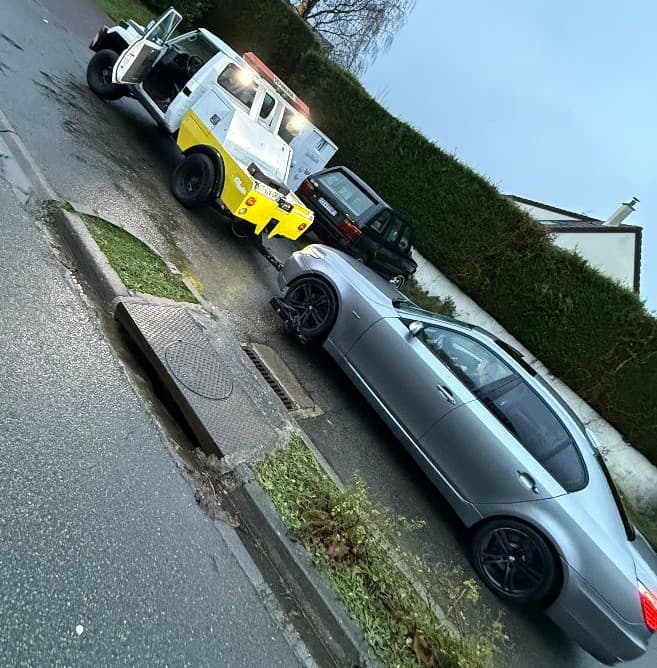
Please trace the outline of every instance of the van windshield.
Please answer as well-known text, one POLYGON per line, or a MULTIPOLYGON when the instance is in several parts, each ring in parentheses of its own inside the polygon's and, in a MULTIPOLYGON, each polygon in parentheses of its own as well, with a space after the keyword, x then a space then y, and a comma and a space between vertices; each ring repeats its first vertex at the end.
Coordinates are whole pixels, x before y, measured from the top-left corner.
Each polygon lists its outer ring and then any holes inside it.
POLYGON ((356 218, 362 214, 376 203, 373 199, 354 182, 343 173, 339 171, 333 171, 321 175, 315 178, 325 191, 326 190, 345 210, 345 212, 356 218))

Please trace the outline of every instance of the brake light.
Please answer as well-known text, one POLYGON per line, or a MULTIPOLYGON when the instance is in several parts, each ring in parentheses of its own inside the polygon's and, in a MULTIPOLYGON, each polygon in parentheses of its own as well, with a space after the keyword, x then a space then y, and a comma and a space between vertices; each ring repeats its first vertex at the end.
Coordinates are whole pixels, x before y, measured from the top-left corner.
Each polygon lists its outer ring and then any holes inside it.
POLYGON ((338 227, 342 233, 346 236, 349 241, 354 242, 360 238, 362 233, 360 229, 354 224, 346 218, 340 222, 338 227))
POLYGON ((638 587, 645 622, 650 631, 654 632, 657 631, 657 595, 639 582, 638 587))
POLYGON ((307 225, 306 223, 302 223, 298 226, 298 230, 300 231, 304 231, 306 229, 307 225))
POLYGON ((309 196, 313 194, 315 190, 315 186, 313 184, 310 179, 306 179, 301 183, 300 190, 305 195, 309 196))
POLYGON ((256 202, 257 201, 255 197, 251 196, 245 202, 246 206, 248 207, 253 206, 256 202))

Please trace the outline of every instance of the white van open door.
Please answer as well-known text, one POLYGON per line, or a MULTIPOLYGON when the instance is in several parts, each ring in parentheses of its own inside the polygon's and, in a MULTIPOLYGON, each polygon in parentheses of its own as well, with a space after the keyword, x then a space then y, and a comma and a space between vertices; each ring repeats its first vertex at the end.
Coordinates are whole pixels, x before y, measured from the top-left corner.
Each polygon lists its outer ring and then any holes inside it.
POLYGON ((293 151, 291 165, 287 185, 292 191, 296 191, 302 182, 310 175, 324 168, 328 162, 337 151, 337 146, 332 140, 311 124, 307 123, 305 127, 288 143, 293 151))
POLYGON ((136 84, 144 79, 152 67, 165 43, 171 36, 176 28, 182 20, 182 15, 171 7, 149 28, 145 31, 144 35, 131 44, 119 57, 114 65, 112 73, 112 82, 119 84, 136 84))

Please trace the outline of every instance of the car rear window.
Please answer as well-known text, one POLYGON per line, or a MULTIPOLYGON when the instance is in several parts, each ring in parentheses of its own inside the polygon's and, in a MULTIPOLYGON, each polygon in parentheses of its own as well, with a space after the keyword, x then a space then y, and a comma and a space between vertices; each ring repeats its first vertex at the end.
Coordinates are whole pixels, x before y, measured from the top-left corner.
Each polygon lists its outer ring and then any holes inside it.
POLYGON ((316 178, 317 182, 335 199, 337 203, 343 207, 347 213, 356 218, 362 214, 376 203, 373 199, 354 182, 343 173, 338 171, 324 173, 316 178))
POLYGON ((525 382, 517 381, 506 385, 482 398, 485 404, 516 437, 530 453, 561 485, 565 490, 570 492, 579 490, 586 484, 587 476, 580 454, 570 435, 555 414, 525 382))

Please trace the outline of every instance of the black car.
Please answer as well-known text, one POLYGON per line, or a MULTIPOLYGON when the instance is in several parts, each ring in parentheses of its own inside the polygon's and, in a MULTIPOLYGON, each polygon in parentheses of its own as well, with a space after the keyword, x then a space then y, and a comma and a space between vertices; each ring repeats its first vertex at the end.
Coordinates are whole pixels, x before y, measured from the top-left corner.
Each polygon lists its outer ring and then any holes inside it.
POLYGON ((339 166, 325 169, 311 176, 302 183, 297 193, 300 198, 315 214, 315 221, 312 228, 321 239, 362 260, 385 278, 393 279, 398 288, 418 268, 411 256, 411 231, 409 225, 378 194, 347 167, 339 166))

